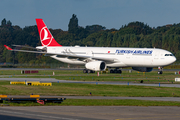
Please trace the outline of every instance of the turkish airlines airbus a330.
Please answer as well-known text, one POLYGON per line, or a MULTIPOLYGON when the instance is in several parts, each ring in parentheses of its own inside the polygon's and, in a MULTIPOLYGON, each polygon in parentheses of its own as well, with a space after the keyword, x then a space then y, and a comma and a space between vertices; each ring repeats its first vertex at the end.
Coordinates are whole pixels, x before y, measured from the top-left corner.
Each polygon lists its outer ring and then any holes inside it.
POLYGON ((136 48, 114 47, 87 47, 73 46, 75 47, 69 46, 63 46, 56 42, 52 35, 45 24, 42 19, 36 19, 36 21, 41 42, 42 46, 40 46, 36 47, 37 51, 33 51, 23 50, 12 49, 8 46, 4 45, 8 50, 13 51, 25 52, 38 53, 43 53, 59 61, 71 64, 85 65, 86 70, 85 68, 83 71, 85 73, 92 73, 95 71, 102 71, 106 69, 107 68, 116 68, 110 70, 110 73, 121 73, 121 70, 118 68, 128 67, 132 67, 133 70, 135 70, 143 72, 148 72, 152 71, 153 67, 159 67, 161 68, 159 72, 157 73, 162 74, 162 67, 165 66, 169 65, 176 61, 176 57, 170 52, 166 50, 153 48, 136 48))

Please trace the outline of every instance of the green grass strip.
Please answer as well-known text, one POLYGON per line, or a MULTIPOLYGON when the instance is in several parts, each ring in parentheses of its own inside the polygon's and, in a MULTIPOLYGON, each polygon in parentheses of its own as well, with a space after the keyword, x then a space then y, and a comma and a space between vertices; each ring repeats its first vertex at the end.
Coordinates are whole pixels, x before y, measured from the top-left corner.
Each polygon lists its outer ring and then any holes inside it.
POLYGON ((41 96, 48 96, 46 95, 55 96, 90 96, 90 91, 93 97, 94 96, 112 96, 131 97, 180 97, 180 88, 170 87, 163 87, 143 86, 137 86, 129 85, 131 86, 123 85, 105 85, 87 84, 67 83, 53 83, 53 85, 51 86, 36 86, 16 85, 10 85, 9 82, 5 81, 6 82, 1 81, 3 82, 0 82, 0 94, 11 95, 24 95, 37 94, 41 96))

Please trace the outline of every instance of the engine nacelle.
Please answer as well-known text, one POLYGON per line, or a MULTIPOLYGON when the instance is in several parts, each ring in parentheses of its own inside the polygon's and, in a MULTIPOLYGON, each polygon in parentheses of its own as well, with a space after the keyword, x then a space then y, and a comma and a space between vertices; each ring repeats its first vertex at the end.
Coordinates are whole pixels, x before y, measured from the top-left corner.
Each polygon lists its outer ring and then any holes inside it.
POLYGON ((147 67, 132 67, 132 69, 137 71, 144 72, 150 72, 154 69, 153 68, 147 67))
POLYGON ((85 67, 88 69, 95 71, 102 71, 106 69, 106 63, 102 61, 91 61, 93 62, 89 62, 85 64, 85 67))

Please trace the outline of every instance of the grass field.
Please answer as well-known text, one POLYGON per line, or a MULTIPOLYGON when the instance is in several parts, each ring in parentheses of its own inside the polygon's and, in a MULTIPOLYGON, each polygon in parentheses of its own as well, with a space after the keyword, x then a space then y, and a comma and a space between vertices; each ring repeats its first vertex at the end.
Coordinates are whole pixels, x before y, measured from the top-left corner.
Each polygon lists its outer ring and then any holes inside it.
POLYGON ((33 93, 34 94, 44 95, 57 96, 55 95, 62 96, 68 95, 77 96, 89 96, 91 91, 93 96, 115 96, 134 97, 180 97, 180 88, 162 87, 141 86, 137 86, 117 85, 103 85, 87 84, 67 83, 53 83, 53 85, 51 86, 36 86, 16 85, 10 85, 9 82, 5 81, 4 82, 0 82, 0 94, 15 95, 29 95, 33 93))
POLYGON ((175 75, 174 72, 164 71, 165 72, 161 75, 158 75, 157 72, 151 72, 145 73, 133 71, 134 72, 130 73, 128 71, 124 71, 122 72, 124 73, 120 74, 100 73, 100 76, 97 76, 97 73, 93 74, 86 74, 82 73, 82 70, 56 70, 52 71, 48 70, 39 70, 39 73, 35 74, 21 74, 21 71, 19 70, 0 70, 0 77, 4 77, 23 78, 54 78, 63 80, 67 80, 86 81, 117 81, 134 82, 138 82, 142 80, 146 83, 174 83, 174 81, 176 77, 180 77, 180 75, 175 75), (54 75, 53 76, 53 71, 56 74, 54 75))
MULTIPOLYGON (((37 86, 15 85, 10 85, 8 81, 0 81, 0 94, 13 95, 30 95, 30 94, 49 95, 53 96, 56 95, 61 96, 65 95, 80 96, 89 96, 91 91, 93 96, 120 96, 129 97, 127 96, 134 97, 180 97, 180 88, 170 87, 159 87, 143 86, 111 85, 104 85, 86 84, 64 83, 55 83, 51 86, 37 86)), ((39 73, 35 74, 21 74, 21 70, 0 70, 0 78, 6 77, 27 78, 53 78, 66 80, 85 81, 113 81, 134 82, 138 82, 142 80, 146 83, 167 83, 171 84, 174 83, 174 79, 180 75, 175 75, 174 72, 170 72, 166 71, 162 75, 158 75, 157 72, 144 73, 138 72, 133 71, 132 73, 125 71, 121 74, 114 74, 104 73, 97 77, 97 73, 95 74, 85 74, 81 71, 75 70, 70 71, 68 70, 56 70, 52 71, 48 70, 39 70, 39 73), (53 72, 56 74, 53 76, 53 72)), ((85 106, 92 105, 117 105, 150 106, 179 106, 180 102, 176 102, 154 101, 130 100, 81 100, 69 99, 64 101, 61 105, 87 105, 85 106)), ((17 104, 11 104, 13 105, 40 105, 35 103, 17 104)), ((60 105, 54 103, 52 104, 46 104, 49 105, 60 105)))

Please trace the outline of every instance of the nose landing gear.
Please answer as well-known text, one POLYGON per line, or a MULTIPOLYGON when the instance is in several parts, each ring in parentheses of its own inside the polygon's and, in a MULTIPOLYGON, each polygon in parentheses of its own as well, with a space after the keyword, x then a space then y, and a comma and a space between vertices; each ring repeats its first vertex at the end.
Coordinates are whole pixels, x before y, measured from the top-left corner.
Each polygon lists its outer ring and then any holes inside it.
POLYGON ((158 74, 162 74, 163 72, 163 67, 158 67, 159 71, 158 69, 158 74))

